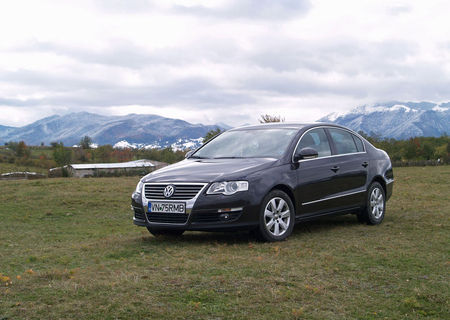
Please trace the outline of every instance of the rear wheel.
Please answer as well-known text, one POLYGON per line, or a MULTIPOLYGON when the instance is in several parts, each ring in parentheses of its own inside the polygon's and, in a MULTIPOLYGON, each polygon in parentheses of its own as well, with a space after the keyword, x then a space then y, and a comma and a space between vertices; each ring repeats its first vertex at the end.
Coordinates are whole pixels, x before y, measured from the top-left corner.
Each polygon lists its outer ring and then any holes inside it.
POLYGON ((148 230, 153 236, 157 237, 162 236, 173 236, 173 237, 177 236, 181 236, 184 232, 184 230, 169 230, 159 229, 155 229, 151 227, 147 227, 148 230))
POLYGON ((261 207, 259 222, 259 227, 257 230, 258 235, 262 240, 271 242, 285 240, 292 232, 295 221, 295 217, 294 208, 291 200, 287 194, 280 190, 273 190, 264 198, 261 207))
POLYGON ((373 182, 370 186, 368 190, 366 204, 365 208, 358 214, 358 220, 372 225, 376 225, 381 223, 384 218, 386 208, 386 204, 385 193, 383 188, 381 184, 377 182, 373 182))

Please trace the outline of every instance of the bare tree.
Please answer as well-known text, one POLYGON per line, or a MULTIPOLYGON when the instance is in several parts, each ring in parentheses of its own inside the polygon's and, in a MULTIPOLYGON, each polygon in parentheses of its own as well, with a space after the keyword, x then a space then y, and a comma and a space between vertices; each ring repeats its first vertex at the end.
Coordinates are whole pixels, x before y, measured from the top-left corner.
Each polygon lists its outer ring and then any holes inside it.
POLYGON ((274 116, 267 114, 263 115, 261 115, 261 118, 259 120, 260 123, 264 123, 279 122, 284 122, 285 120, 285 118, 281 118, 281 116, 274 116))

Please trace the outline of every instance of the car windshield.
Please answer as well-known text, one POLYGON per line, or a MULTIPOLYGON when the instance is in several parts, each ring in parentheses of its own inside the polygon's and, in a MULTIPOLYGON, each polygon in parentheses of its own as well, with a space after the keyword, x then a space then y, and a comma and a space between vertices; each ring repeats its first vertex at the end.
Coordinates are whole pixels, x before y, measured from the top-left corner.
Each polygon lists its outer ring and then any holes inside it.
POLYGON ((298 130, 294 129, 286 129, 282 128, 270 129, 265 128, 263 129, 256 129, 229 131, 222 134, 207 144, 191 156, 191 158, 249 158, 262 157, 279 158, 285 153, 288 146, 298 130))

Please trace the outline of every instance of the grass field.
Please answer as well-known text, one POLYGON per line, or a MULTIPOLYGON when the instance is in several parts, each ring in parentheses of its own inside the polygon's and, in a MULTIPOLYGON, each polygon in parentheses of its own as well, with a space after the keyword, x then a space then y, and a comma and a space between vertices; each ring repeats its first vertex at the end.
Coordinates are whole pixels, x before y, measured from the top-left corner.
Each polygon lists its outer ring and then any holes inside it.
POLYGON ((30 181, 0 181, 0 306, 0 319, 141 319, 414 319, 418 318, 449 319, 450 276, 450 166, 443 167, 401 168, 395 169, 394 197, 388 202, 386 219, 381 226, 358 225, 354 216, 340 216, 298 225, 289 240, 281 243, 259 243, 245 233, 237 234, 188 232, 180 238, 153 238, 146 229, 133 226, 129 200, 138 178, 49 179, 30 181))

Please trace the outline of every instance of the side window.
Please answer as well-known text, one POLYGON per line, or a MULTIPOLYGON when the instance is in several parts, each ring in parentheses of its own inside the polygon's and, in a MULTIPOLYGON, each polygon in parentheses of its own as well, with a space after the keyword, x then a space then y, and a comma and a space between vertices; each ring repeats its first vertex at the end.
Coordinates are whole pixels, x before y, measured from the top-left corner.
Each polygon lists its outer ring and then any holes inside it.
POLYGON ((364 152, 364 148, 362 140, 358 137, 354 135, 352 135, 353 138, 356 144, 356 145, 358 152, 364 152))
POLYGON ((304 134, 299 143, 296 152, 299 152, 302 148, 309 147, 315 149, 318 153, 318 157, 323 157, 331 155, 331 151, 329 143, 326 135, 324 129, 320 128, 308 131, 306 134, 304 134))
POLYGON ((331 128, 329 129, 328 129, 333 141, 336 148, 337 154, 355 153, 358 152, 355 142, 352 137, 354 135, 344 130, 331 128))

